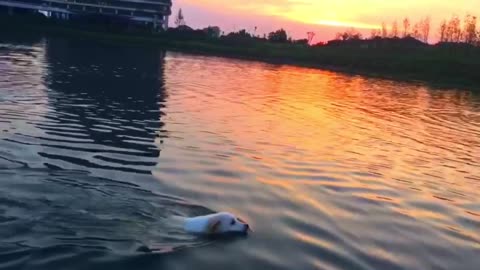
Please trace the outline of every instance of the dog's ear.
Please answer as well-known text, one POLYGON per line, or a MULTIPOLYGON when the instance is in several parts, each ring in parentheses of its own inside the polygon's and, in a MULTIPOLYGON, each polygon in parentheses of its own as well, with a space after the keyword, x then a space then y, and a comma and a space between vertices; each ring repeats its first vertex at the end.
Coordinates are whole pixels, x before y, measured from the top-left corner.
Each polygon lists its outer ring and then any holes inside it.
POLYGON ((208 228, 208 232, 209 234, 213 234, 217 233, 219 228, 221 224, 221 220, 214 220, 209 224, 208 228))

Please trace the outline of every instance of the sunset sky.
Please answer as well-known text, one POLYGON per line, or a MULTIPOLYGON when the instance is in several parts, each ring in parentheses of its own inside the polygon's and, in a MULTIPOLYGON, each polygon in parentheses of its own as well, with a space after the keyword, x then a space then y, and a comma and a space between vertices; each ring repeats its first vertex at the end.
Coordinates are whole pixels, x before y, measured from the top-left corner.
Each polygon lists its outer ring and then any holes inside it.
MULTIPOLYGON (((296 38, 304 38, 309 30, 317 33, 316 40, 325 40, 333 38, 336 32, 352 27, 363 30, 365 34, 370 33, 371 29, 379 26, 383 20, 390 25, 396 18, 400 22, 405 16, 409 16, 412 21, 427 16, 431 16, 435 28, 439 21, 454 14, 463 16, 469 12, 480 11, 480 0, 407 0, 397 1, 375 0, 328 0, 200 0, 174 0, 173 14, 182 8, 188 25, 195 27, 204 27, 210 25, 220 26, 224 31, 229 32, 233 30, 246 29, 253 32, 254 27, 258 27, 257 33, 262 34, 282 27, 286 29, 289 34, 296 38)), ((436 28, 431 35, 433 39, 436 35, 436 28)))

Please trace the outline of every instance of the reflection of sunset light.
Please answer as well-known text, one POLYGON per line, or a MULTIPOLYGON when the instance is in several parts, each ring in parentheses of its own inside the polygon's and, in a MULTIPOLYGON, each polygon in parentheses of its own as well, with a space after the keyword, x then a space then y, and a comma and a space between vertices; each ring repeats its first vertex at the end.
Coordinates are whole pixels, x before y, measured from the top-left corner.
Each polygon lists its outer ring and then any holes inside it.
POLYGON ((305 233, 294 231, 295 232, 291 232, 291 233, 293 236, 301 241, 311 244, 315 246, 322 247, 330 249, 336 248, 332 244, 325 240, 309 235, 305 233))
MULTIPOLYGON (((312 216, 328 216, 338 219, 358 219, 363 204, 370 209, 387 209, 397 216, 428 221, 437 226, 442 226, 451 221, 449 217, 427 206, 433 205, 439 209, 448 208, 452 211, 463 211, 461 205, 466 205, 477 195, 469 182, 479 143, 478 126, 465 123, 480 121, 479 114, 474 106, 476 101, 465 91, 431 91, 424 86, 284 65, 272 65, 256 62, 168 53, 165 69, 166 87, 171 92, 165 112, 167 116, 176 120, 166 123, 170 134, 180 134, 185 139, 175 140, 175 146, 164 149, 163 156, 170 157, 189 146, 195 146, 204 160, 216 159, 212 170, 203 170, 187 180, 175 182, 175 188, 192 192, 232 197, 257 196, 263 202, 276 202, 274 198, 317 214, 312 216), (442 190, 453 190, 449 194, 442 190), (425 208, 417 202, 425 203, 425 208)), ((291 235, 300 241, 320 246, 329 246, 328 242, 319 241, 307 234, 291 235)), ((316 218, 302 216, 291 209, 280 213, 292 220, 303 219, 305 223, 314 223, 316 218)), ((270 205, 244 202, 252 206, 249 210, 257 214, 273 212, 270 205)), ((175 164, 188 171, 199 166, 197 160, 185 158, 175 164)), ((456 234, 475 239, 479 238, 472 229, 463 228, 456 234)), ((159 169, 155 175, 160 179, 169 179, 169 174, 159 169)), ((389 254, 372 249, 377 256, 388 258, 389 254)), ((475 210, 469 219, 480 220, 475 210)), ((189 156, 194 155, 197 151, 188 151, 189 156)))

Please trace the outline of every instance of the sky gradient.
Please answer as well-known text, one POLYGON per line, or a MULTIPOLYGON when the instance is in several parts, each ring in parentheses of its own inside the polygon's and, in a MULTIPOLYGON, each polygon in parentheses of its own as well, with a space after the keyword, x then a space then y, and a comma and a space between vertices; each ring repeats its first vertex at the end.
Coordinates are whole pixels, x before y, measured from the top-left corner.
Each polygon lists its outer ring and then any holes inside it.
POLYGON ((179 8, 183 9, 187 24, 194 27, 205 27, 209 25, 218 25, 226 32, 243 29, 254 32, 255 26, 258 27, 257 33, 262 34, 282 27, 286 29, 289 34, 296 38, 306 38, 306 32, 313 31, 317 33, 316 41, 332 39, 337 32, 353 26, 368 35, 372 28, 379 28, 383 20, 389 25, 395 20, 401 21, 406 15, 414 21, 426 16, 430 16, 434 25, 431 37, 433 40, 437 33, 436 28, 440 20, 454 15, 463 16, 470 12, 475 15, 480 15, 480 0, 407 0, 397 1, 375 0, 338 0, 332 1, 316 0, 197 0, 174 0, 173 12, 175 15, 179 8), (479 14, 475 14, 477 10, 479 14))

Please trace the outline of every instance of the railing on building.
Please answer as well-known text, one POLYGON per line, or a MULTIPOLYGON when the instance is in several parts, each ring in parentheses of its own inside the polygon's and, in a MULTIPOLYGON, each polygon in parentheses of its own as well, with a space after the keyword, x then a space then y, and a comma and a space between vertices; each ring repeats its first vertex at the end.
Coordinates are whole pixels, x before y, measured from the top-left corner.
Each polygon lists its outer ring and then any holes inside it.
POLYGON ((131 1, 127 0, 0 0, 0 6, 4 6, 16 8, 30 9, 49 12, 68 14, 103 14, 113 16, 118 16, 127 17, 132 20, 148 23, 152 23, 155 27, 161 24, 165 29, 168 25, 168 18, 171 13, 171 6, 172 4, 170 0, 135 0, 131 1))

